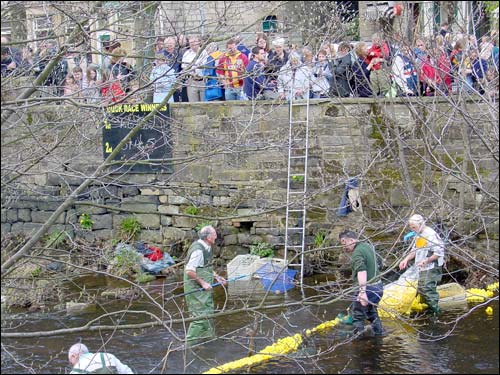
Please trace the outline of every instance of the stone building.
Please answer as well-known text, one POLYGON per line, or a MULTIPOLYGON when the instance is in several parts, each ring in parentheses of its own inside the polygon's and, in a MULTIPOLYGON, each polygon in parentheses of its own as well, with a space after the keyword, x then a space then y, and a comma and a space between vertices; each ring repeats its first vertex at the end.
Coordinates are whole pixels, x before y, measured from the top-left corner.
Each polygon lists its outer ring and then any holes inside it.
POLYGON ((214 1, 163 1, 155 3, 104 1, 100 7, 96 2, 70 2, 58 4, 57 8, 49 2, 22 2, 12 3, 2 2, 2 36, 11 36, 13 40, 32 40, 31 47, 36 50, 40 42, 50 37, 62 42, 77 25, 77 17, 88 14, 90 20, 82 26, 88 34, 86 41, 78 46, 75 52, 86 53, 88 62, 100 63, 102 59, 103 42, 119 40, 122 47, 133 55, 144 51, 144 45, 152 48, 157 36, 200 35, 220 41, 223 49, 223 41, 240 34, 247 45, 254 45, 256 32, 266 32, 271 38, 278 35, 286 38, 290 43, 313 45, 327 39, 337 43, 343 40, 358 40, 354 35, 359 34, 359 40, 369 40, 375 31, 384 31, 398 34, 411 40, 418 35, 429 36, 436 32, 442 22, 449 22, 453 31, 481 36, 491 28, 498 24, 498 13, 491 13, 491 20, 482 2, 450 1, 404 1, 355 2, 343 1, 313 3, 309 2, 249 1, 220 2, 214 1), (396 16, 392 10, 396 6, 401 6, 401 14, 396 16))
POLYGON ((361 40, 370 40, 373 33, 384 30, 389 33, 397 33, 410 40, 417 36, 429 37, 435 34, 443 22, 448 22, 452 31, 468 34, 474 34, 477 38, 486 33, 492 28, 498 29, 498 14, 493 12, 490 19, 481 2, 453 1, 389 1, 369 2, 359 1, 359 31, 361 40), (401 14, 397 15, 393 10, 395 6, 401 6, 401 14))

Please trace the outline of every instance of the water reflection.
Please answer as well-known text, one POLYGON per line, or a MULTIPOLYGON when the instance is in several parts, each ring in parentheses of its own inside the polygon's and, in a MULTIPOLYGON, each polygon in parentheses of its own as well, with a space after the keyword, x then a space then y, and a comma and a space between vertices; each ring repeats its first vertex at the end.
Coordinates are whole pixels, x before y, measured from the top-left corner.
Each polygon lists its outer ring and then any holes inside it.
MULTIPOLYGON (((139 373, 200 373, 212 367, 247 356, 250 351, 258 351, 280 338, 302 332, 336 316, 338 312, 345 311, 350 301, 341 301, 325 306, 286 306, 262 312, 252 312, 249 307, 257 305, 266 297, 266 303, 278 304, 299 302, 303 295, 298 288, 285 295, 266 295, 258 280, 252 280, 216 289, 215 299, 219 309, 242 308, 240 313, 215 319, 218 338, 212 342, 187 350, 176 350, 182 343, 174 339, 173 334, 184 338, 184 328, 182 324, 173 325, 171 331, 159 327, 139 330, 90 332, 34 339, 2 339, 2 373, 25 373, 31 370, 36 373, 68 373, 67 350, 74 343, 81 340, 93 351, 104 349, 116 355, 139 373)), ((413 321, 397 320, 383 320, 387 336, 377 339, 368 337, 357 341, 350 341, 347 336, 350 326, 339 327, 326 335, 317 335, 307 339, 295 354, 249 369, 250 373, 493 373, 499 372, 498 300, 491 304, 495 313, 491 317, 486 315, 483 308, 474 310, 455 326, 453 322, 464 314, 463 310, 446 311, 435 323, 426 318, 413 321)), ((3 326, 23 323, 22 331, 39 331, 84 325, 96 313, 70 317, 62 313, 3 315, 3 326)), ((174 319, 184 314, 183 299, 174 299, 164 305, 174 319)), ((149 300, 134 301, 133 310, 155 311, 155 307, 149 300)), ((107 311, 123 309, 127 303, 123 301, 114 301, 105 306, 107 311)), ((124 318, 123 323, 143 322, 144 315, 131 315, 124 318)), ((161 285, 155 285, 156 291, 155 297, 162 297, 161 285)), ((183 291, 177 289, 168 296, 183 291)))

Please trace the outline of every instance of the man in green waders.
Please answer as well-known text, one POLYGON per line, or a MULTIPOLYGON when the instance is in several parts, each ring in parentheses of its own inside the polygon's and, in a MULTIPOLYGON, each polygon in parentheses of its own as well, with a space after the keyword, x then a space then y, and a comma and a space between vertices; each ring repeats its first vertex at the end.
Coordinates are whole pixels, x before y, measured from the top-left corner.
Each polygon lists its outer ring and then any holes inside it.
POLYGON ((439 299, 439 295, 437 291, 437 286, 441 280, 442 276, 442 267, 444 263, 445 250, 443 241, 437 232, 426 224, 425 219, 420 214, 413 214, 408 221, 410 229, 416 234, 413 248, 407 256, 401 261, 399 266, 401 270, 406 268, 410 260, 415 259, 415 264, 419 269, 418 293, 422 295, 429 308, 430 314, 436 316, 441 312, 438 303, 439 299))
MULTIPOLYGON (((184 274, 184 292, 189 293, 185 297, 186 301, 191 317, 203 316, 213 314, 214 310, 214 305, 212 287, 214 278, 223 285, 227 284, 225 278, 216 274, 213 269, 212 264, 212 260, 213 256, 212 247, 217 237, 216 230, 211 226, 205 226, 198 232, 199 240, 195 241, 190 247, 186 259, 186 264, 184 274), (194 290, 199 290, 201 286, 205 290, 191 293, 194 290)), ((187 334, 186 339, 188 343, 194 344, 196 340, 212 338, 215 334, 213 323, 210 319, 205 318, 191 322, 187 334)))

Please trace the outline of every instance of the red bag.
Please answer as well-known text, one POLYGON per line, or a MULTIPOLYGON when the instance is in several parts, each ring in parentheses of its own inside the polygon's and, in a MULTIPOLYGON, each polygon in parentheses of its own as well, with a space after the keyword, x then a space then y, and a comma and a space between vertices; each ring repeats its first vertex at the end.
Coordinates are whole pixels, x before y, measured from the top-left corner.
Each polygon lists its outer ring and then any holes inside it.
POLYGON ((160 248, 159 248, 152 246, 147 247, 152 251, 154 252, 145 256, 150 259, 152 261, 157 261, 163 258, 163 254, 160 248))

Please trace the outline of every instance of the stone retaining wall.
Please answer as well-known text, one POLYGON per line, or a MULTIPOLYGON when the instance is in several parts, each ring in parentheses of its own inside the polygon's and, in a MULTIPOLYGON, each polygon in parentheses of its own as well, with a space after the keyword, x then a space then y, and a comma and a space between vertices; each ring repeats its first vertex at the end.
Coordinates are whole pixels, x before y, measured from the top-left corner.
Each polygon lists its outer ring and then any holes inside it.
MULTIPOLYGON (((140 239, 167 247, 195 237, 194 228, 204 222, 216 224, 222 235, 218 255, 225 259, 247 252, 250 245, 257 242, 268 242, 280 250, 284 241, 289 121, 289 106, 285 103, 220 102, 216 103, 173 104, 171 108, 173 174, 142 174, 100 175, 57 220, 51 231, 65 229, 70 235, 90 240, 115 238, 122 218, 135 214, 143 227, 140 239), (89 214, 94 223, 92 231, 83 231, 77 223, 82 212, 89 214)), ((462 181, 453 171, 463 166, 483 185, 492 184, 491 192, 498 198, 498 175, 490 172, 498 169, 498 163, 490 155, 488 131, 498 128, 495 120, 485 114, 485 106, 471 102, 464 108, 456 108, 445 98, 426 98, 381 100, 357 99, 311 101, 310 112, 308 182, 308 242, 313 244, 315 235, 322 232, 335 236, 346 226, 362 229, 372 229, 392 223, 394 231, 400 230, 413 205, 420 211, 435 217, 446 217, 455 210, 461 191, 465 200, 464 209, 470 212, 478 209, 498 211, 497 202, 478 191, 472 182, 462 181), (360 177, 363 212, 341 217, 336 215, 346 179, 354 176, 360 177), (410 202, 400 155, 406 159, 407 170, 417 202, 410 202), (481 117, 480 132, 471 129, 470 118, 481 117), (470 150, 474 163, 464 164, 464 150, 470 150), (424 163, 419 155, 426 155, 434 164, 424 163), (441 138, 432 137, 431 129, 441 138)), ((40 158, 26 176, 16 180, 23 193, 11 191, 8 184, 2 191, 2 234, 11 232, 29 234, 43 224, 60 204, 102 161, 102 110, 84 109, 55 105, 42 108, 30 109, 16 115, 12 127, 2 124, 2 154, 3 166, 17 159, 40 158), (37 140, 35 148, 32 137, 35 133, 37 140)), ((306 110, 305 106, 294 109, 295 119, 305 118, 306 110)), ((498 233, 497 222, 492 224, 492 233, 498 233)))

